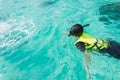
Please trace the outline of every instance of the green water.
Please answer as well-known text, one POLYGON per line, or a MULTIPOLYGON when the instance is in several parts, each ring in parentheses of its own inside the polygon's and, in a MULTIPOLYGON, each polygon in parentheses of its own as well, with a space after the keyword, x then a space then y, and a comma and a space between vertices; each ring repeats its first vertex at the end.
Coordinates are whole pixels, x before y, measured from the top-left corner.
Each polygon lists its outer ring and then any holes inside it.
MULTIPOLYGON (((90 25, 91 26, 85 28, 85 32, 95 37, 105 39, 110 38, 120 43, 120 29, 119 18, 115 19, 109 17, 107 17, 108 21, 104 16, 108 16, 109 12, 109 8, 107 13, 103 14, 101 13, 100 15, 100 11, 99 7, 108 4, 119 2, 119 0, 99 0, 101 1, 95 0, 68 0, 27 0, 10 0, 4 1, 6 0, 0 0, 0 80, 86 80, 86 72, 84 66, 84 55, 73 45, 75 40, 75 39, 71 38, 66 35, 63 34, 64 31, 69 31, 70 27, 75 24, 78 23, 85 24, 89 23, 90 25)), ((118 60, 112 57, 91 54, 91 65, 90 63, 89 68, 91 75, 91 80, 119 80, 120 78, 120 60, 118 60)), ((117 7, 118 11, 114 14, 118 15, 117 12, 119 12, 119 7, 117 7)), ((92 52, 98 54, 100 53, 94 52, 92 52)))

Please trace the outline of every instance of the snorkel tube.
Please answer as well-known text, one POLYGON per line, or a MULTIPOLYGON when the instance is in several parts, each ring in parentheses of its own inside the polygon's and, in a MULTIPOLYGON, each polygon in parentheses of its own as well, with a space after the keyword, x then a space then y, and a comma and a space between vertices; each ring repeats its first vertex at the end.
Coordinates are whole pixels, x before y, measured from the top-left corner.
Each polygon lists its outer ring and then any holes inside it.
POLYGON ((85 27, 90 25, 91 24, 87 24, 82 27, 85 27))

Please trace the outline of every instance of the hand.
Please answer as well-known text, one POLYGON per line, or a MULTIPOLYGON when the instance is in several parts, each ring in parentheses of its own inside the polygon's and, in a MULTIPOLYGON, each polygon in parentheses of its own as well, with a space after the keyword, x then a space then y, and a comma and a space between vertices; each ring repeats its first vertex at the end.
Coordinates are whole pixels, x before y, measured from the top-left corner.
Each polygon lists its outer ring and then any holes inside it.
POLYGON ((87 80, 90 80, 90 72, 88 72, 87 75, 87 80))
POLYGON ((87 77, 86 75, 87 79, 88 80, 90 79, 90 76, 89 67, 88 67, 91 60, 90 56, 85 49, 85 69, 87 73, 87 77))
POLYGON ((63 33, 68 35, 70 33, 68 32, 63 32, 63 33))

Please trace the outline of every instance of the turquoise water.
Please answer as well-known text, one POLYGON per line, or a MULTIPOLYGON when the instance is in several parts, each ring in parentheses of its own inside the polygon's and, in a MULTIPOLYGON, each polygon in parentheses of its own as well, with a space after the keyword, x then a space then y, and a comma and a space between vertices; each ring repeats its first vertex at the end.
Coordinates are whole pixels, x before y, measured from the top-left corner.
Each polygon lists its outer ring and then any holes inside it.
MULTIPOLYGON (((0 0, 0 80, 86 80, 86 72, 84 68, 84 55, 78 50, 76 48, 73 44, 75 39, 69 37, 63 34, 64 31, 68 31, 73 24, 78 23, 85 24, 89 23, 91 25, 85 28, 85 32, 95 37, 105 39, 110 38, 120 43, 120 28, 119 9, 120 7, 115 7, 115 5, 111 5, 119 10, 114 12, 113 16, 111 13, 107 4, 115 4, 119 2, 119 0, 99 0, 101 1, 95 0, 58 0, 4 0, 0 0), (108 7, 105 13, 104 8, 99 9, 100 6, 108 7), (107 17, 110 13, 112 17, 107 17), (116 18, 117 15, 117 20, 116 18)), ((120 60, 111 57, 91 54, 91 65, 90 63, 89 68, 91 75, 91 80, 120 80, 120 60)), ((100 53, 94 52, 92 52, 98 54, 100 53)))

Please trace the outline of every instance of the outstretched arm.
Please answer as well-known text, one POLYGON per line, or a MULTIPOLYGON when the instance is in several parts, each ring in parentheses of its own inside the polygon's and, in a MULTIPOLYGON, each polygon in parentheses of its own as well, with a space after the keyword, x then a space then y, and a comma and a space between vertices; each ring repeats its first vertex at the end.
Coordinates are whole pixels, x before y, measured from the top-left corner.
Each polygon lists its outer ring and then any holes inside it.
POLYGON ((88 66, 91 59, 90 60, 90 56, 87 51, 86 49, 84 53, 85 55, 85 69, 87 73, 87 79, 89 80, 90 79, 90 75, 89 68, 88 66))
POLYGON ((76 45, 79 50, 83 52, 84 52, 85 58, 85 69, 87 73, 87 80, 91 79, 90 78, 90 74, 88 65, 89 65, 90 60, 90 56, 87 51, 86 49, 85 51, 85 48, 84 43, 80 42, 79 41, 76 45))

